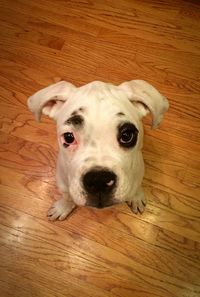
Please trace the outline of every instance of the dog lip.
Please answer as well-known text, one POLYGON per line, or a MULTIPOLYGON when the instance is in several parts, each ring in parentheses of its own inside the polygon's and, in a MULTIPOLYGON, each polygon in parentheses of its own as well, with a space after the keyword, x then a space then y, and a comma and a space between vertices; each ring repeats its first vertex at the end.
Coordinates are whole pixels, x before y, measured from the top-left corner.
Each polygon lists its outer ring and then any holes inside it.
POLYGON ((98 209, 104 209, 110 207, 111 207, 116 203, 104 204, 100 204, 96 203, 98 204, 92 203, 87 203, 86 206, 98 209))
POLYGON ((120 203, 112 196, 102 195, 102 193, 97 194, 99 195, 87 195, 86 204, 85 204, 86 206, 98 209, 102 209, 106 208, 111 207, 114 205, 120 203))

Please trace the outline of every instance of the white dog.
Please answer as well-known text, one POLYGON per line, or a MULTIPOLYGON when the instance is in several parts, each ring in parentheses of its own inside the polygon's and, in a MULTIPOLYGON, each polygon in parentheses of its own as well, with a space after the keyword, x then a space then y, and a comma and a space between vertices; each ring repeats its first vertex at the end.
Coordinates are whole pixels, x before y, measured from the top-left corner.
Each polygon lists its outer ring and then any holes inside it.
POLYGON ((35 115, 38 122, 42 113, 56 120, 59 149, 56 178, 58 187, 62 194, 62 198, 54 203, 48 212, 49 220, 64 220, 75 206, 91 206, 99 208, 110 206, 116 203, 127 202, 134 213, 143 212, 146 201, 141 185, 144 173, 144 167, 141 149, 143 144, 143 129, 141 119, 150 111, 153 117, 153 127, 157 127, 169 105, 167 99, 160 94, 153 86, 143 80, 134 80, 129 82, 125 82, 118 86, 98 81, 93 82, 78 88, 67 82, 61 81, 39 91, 28 99, 28 107, 35 115))

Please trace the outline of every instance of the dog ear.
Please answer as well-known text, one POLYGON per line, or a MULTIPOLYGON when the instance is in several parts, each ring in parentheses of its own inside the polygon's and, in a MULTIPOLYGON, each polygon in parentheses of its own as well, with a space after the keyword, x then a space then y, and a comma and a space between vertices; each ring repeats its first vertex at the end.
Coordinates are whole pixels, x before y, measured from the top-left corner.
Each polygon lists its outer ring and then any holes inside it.
POLYGON ((28 106, 30 111, 34 113, 35 116, 37 121, 40 121, 41 115, 41 113, 47 115, 55 120, 56 120, 57 114, 60 109, 64 103, 66 101, 76 88, 73 84, 63 81, 59 82, 51 85, 37 92, 30 97, 28 99, 28 106))
POLYGON ((141 80, 133 80, 131 81, 122 83, 119 87, 121 90, 125 91, 128 96, 128 98, 138 109, 141 116, 142 117, 143 117, 149 112, 151 112, 153 116, 152 127, 155 128, 158 126, 161 121, 163 117, 164 112, 166 112, 169 107, 169 104, 167 99, 162 95, 150 84, 145 81, 141 80))

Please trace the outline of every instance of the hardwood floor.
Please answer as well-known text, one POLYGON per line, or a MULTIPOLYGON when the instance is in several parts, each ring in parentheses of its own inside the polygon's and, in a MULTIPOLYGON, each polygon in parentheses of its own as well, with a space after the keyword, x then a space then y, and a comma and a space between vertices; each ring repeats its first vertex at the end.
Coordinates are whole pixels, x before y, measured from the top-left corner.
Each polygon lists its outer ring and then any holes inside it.
POLYGON ((200 297, 200 120, 200 85, 199 81, 200 67, 200 8, 199 1, 169 0, 165 1, 153 0, 56 0, 1 0, 0 5, 0 105, 1 114, 0 137, 0 239, 0 297, 80 297, 200 297), (78 86, 94 80, 108 81, 118 84, 124 81, 134 79, 145 79, 156 87, 169 99, 170 108, 158 130, 151 130, 149 116, 144 121, 145 135, 143 152, 146 166, 146 171, 143 183, 148 201, 145 213, 141 215, 134 215, 125 204, 101 211, 85 208, 79 208, 65 221, 52 223, 47 220, 46 212, 57 194, 55 179, 55 166, 57 151, 56 134, 54 122, 44 117, 40 124, 36 123, 26 104, 27 97, 42 88, 61 79, 71 82, 78 86))

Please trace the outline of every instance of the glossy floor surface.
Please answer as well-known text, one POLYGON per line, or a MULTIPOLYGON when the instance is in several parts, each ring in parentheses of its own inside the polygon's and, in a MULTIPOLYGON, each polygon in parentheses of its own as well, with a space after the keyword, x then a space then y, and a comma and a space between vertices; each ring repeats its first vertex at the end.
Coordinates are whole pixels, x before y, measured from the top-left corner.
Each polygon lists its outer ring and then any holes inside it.
POLYGON ((200 10, 199 1, 169 0, 165 1, 151 0, 76 0, 72 1, 56 0, 1 0, 0 5, 0 159, 0 293, 1 297, 90 297, 200 297, 200 192, 199 188, 200 164, 200 96, 199 76, 200 72, 200 10), (149 202, 143 215, 134 215, 125 204, 101 211, 87 208, 78 208, 66 221, 50 223, 45 215, 56 195, 55 166, 57 151, 56 132, 54 122, 44 117, 39 125, 26 107, 27 97, 42 88, 61 79, 71 82, 78 86, 94 80, 102 80, 118 84, 124 81, 134 79, 143 79, 148 81, 161 91, 170 101, 170 108, 158 130, 151 130, 149 117, 144 120, 145 134, 143 153, 146 166, 146 171, 143 184, 149 202))

